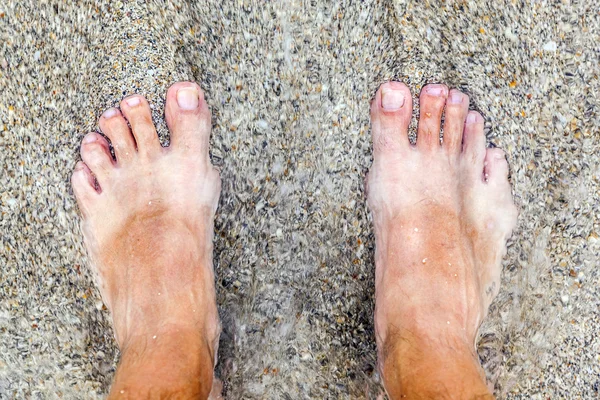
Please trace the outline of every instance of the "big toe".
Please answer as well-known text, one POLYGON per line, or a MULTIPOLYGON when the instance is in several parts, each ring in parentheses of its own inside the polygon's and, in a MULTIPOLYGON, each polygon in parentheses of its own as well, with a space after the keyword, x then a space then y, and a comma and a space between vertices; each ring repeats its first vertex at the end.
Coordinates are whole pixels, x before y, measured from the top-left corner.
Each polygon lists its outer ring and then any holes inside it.
POLYGON ((165 111, 166 121, 169 128, 170 134, 171 147, 176 150, 187 151, 191 151, 208 160, 208 151, 211 126, 211 116, 201 88, 196 83, 190 82, 179 82, 172 85, 167 92, 166 106, 165 111))
POLYGON ((410 146, 408 135, 408 129, 412 115, 412 98, 410 90, 405 84, 393 81, 382 84, 378 90, 374 99, 371 105, 371 117, 373 148, 374 157, 376 161, 382 157, 388 156, 397 155, 404 149, 410 146))

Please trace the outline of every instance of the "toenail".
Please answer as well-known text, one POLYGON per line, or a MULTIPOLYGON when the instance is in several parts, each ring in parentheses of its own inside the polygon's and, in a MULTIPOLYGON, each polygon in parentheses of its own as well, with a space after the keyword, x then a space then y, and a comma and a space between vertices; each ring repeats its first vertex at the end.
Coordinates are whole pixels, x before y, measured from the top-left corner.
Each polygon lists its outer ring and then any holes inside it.
POLYGON ((187 110, 193 110, 197 108, 199 103, 199 97, 198 92, 196 88, 183 88, 178 90, 177 95, 177 102, 180 108, 187 110))
POLYGON ((468 123, 475 123, 477 120, 477 114, 473 112, 472 112, 468 114, 466 121, 468 123))
POLYGON ((107 110, 101 115, 106 119, 108 119, 113 117, 117 115, 118 114, 118 110, 115 108, 111 108, 107 110))
POLYGON ((139 105, 141 101, 139 97, 135 96, 136 97, 133 97, 126 99, 126 102, 128 106, 133 107, 139 105))
POLYGON ((454 91, 450 93, 450 95, 449 102, 453 104, 459 104, 463 102, 464 97, 462 93, 457 91, 454 91))
POLYGON ((426 87, 426 91, 429 95, 436 96, 442 96, 445 92, 445 87, 441 85, 429 85, 426 87))
POLYGON ((383 88, 381 94, 381 100, 382 108, 387 111, 395 111, 400 109, 404 105, 405 99, 404 94, 402 90, 398 90, 391 88, 383 88))
POLYGON ((97 141, 97 136, 94 134, 88 134, 90 135, 86 135, 83 140, 83 143, 92 143, 96 141, 97 141))

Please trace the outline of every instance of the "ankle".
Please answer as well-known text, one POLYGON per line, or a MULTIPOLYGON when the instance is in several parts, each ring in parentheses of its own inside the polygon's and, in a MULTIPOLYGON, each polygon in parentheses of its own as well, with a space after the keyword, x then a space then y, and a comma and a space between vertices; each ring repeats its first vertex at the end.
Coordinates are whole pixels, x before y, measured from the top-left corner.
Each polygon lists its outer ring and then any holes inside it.
POLYGON ((184 398, 207 398, 212 385, 215 349, 214 344, 198 331, 180 327, 170 327, 155 335, 137 335, 131 338, 124 344, 119 365, 111 391, 111 396, 120 396, 124 398, 157 397, 176 394, 184 398))
POLYGON ((380 350, 380 366, 386 389, 391 398, 463 398, 467 399, 480 398, 493 398, 486 384, 485 376, 472 343, 464 337, 454 336, 433 339, 428 337, 396 332, 388 337, 385 343, 380 350))

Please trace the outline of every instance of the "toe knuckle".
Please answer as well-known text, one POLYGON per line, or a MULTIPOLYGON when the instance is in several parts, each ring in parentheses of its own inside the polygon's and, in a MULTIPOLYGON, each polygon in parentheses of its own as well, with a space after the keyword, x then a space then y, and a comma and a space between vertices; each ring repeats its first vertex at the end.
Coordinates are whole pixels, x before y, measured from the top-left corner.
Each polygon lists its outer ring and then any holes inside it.
POLYGON ((91 148, 86 152, 86 163, 91 164, 95 166, 106 163, 108 159, 108 157, 106 153, 102 147, 98 145, 91 148))
POLYGON ((387 149, 394 150, 396 146, 396 142, 392 139, 394 135, 393 131, 389 129, 382 129, 381 133, 375 138, 373 145, 376 150, 385 150, 387 149))
POLYGON ((104 151, 103 147, 98 143, 92 143, 87 146, 86 151, 92 158, 96 158, 100 156, 101 156, 104 151))

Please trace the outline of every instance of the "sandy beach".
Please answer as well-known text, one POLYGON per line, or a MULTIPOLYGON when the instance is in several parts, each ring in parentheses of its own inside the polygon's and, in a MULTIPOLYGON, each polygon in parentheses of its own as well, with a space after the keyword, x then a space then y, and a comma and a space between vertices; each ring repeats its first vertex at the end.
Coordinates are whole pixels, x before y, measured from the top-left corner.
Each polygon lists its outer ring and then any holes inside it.
POLYGON ((98 115, 130 93, 142 93, 150 102, 163 144, 169 144, 163 112, 165 89, 178 80, 194 80, 202 86, 213 115, 211 159, 221 172, 223 187, 215 228, 215 263, 218 307, 224 328, 216 373, 223 382, 226 399, 373 399, 383 393, 377 369, 373 326, 374 288, 374 239, 364 191, 364 179, 372 160, 368 105, 380 83, 393 79, 407 82, 415 97, 426 83, 441 82, 469 93, 472 107, 485 115, 488 144, 506 150, 520 218, 505 258, 501 292, 481 330, 478 351, 494 393, 501 399, 591 399, 600 396, 600 13, 594 1, 410 1, 404 0, 326 1, 111 1, 3 0, 0 11, 0 399, 94 399, 106 396, 119 356, 110 325, 110 317, 93 284, 79 228, 79 215, 69 182, 83 135, 97 129, 98 115))

